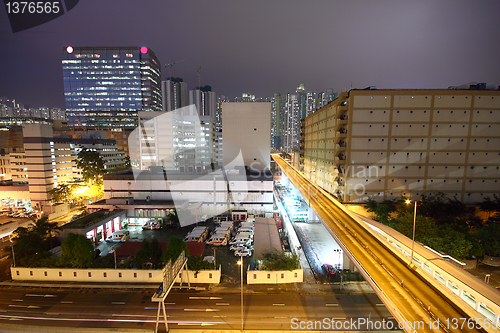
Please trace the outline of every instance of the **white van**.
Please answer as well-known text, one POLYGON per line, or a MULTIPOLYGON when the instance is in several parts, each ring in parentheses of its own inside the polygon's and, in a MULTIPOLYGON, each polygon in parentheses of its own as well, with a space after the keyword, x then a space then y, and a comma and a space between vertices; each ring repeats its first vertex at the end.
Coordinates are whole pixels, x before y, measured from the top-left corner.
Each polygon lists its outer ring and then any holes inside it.
POLYGON ((125 242, 130 238, 130 234, 128 230, 122 230, 114 232, 104 240, 106 240, 108 242, 125 242))
POLYGON ((184 241, 190 241, 203 242, 207 236, 208 234, 208 227, 204 226, 198 226, 200 227, 196 227, 184 237, 184 241))
POLYGON ((249 245, 251 244, 253 240, 252 238, 248 236, 243 236, 245 237, 237 237, 233 239, 228 243, 231 245, 241 245, 239 246, 245 245, 249 245))
POLYGON ((212 237, 205 243, 215 246, 226 246, 228 242, 229 236, 228 234, 224 233, 219 233, 212 235, 212 237))
POLYGON ((142 229, 155 230, 160 229, 161 227, 161 220, 157 219, 153 219, 146 222, 142 227, 142 229))

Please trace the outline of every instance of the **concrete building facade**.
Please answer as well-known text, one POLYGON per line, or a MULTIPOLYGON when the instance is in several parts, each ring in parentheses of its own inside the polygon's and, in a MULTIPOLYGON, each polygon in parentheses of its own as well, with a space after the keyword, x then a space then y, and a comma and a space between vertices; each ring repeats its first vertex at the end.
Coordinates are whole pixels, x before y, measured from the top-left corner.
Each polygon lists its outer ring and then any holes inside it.
POLYGON ((223 151, 223 155, 224 165, 226 165, 236 157, 241 150, 245 166, 257 170, 269 169, 270 165, 271 123, 271 103, 267 102, 231 102, 222 104, 222 115, 223 129, 222 134, 224 146, 223 151))
POLYGON ((338 98, 308 117, 304 121, 304 173, 310 179, 345 202, 358 202, 371 198, 378 200, 397 198, 401 196, 418 198, 423 194, 442 192, 463 202, 473 203, 500 192, 500 90, 478 89, 474 84, 459 88, 442 90, 354 90, 340 94, 338 98))

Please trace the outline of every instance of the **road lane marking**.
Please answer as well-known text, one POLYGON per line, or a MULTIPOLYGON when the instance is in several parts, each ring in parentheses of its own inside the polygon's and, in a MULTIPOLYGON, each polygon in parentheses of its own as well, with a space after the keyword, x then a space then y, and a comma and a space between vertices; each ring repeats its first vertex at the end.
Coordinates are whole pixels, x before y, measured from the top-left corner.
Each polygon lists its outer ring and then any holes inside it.
POLYGON ((376 304, 376 306, 386 306, 383 304, 376 304))
POLYGON ((201 300, 210 300, 223 299, 220 297, 203 297, 191 296, 193 297, 189 297, 189 299, 198 300, 198 299, 201 300))
POLYGON ((126 303, 124 302, 113 302, 110 304, 117 305, 123 305, 126 303))
MULTIPOLYGON (((145 317, 156 318, 156 316, 150 315, 144 315, 128 314, 112 314, 112 316, 117 317, 145 317)), ((168 314, 167 317, 170 317, 168 314)))
POLYGON ((165 303, 165 305, 174 305, 177 303, 165 303))
POLYGON ((40 308, 40 306, 28 305, 24 305, 10 304, 9 307, 25 308, 40 308))
POLYGON ((52 295, 48 294, 44 295, 34 294, 27 294, 24 296, 29 297, 43 297, 47 298, 52 297, 57 297, 56 295, 52 295))
POLYGON ((13 321, 14 320, 21 321, 24 319, 16 318, 11 318, 8 320, 12 320, 13 321))
POLYGON ((187 325, 194 326, 192 325, 201 326, 210 326, 220 324, 218 323, 177 323, 177 325, 182 326, 189 326, 187 325))
POLYGON ((285 319, 289 317, 284 316, 280 316, 280 317, 275 316, 274 318, 277 319, 285 319))
POLYGON ((215 315, 213 317, 221 318, 225 318, 228 316, 215 315))
POLYGON ((273 306, 285 306, 285 304, 281 303, 274 303, 273 306))
POLYGON ((216 305, 223 306, 227 306, 231 304, 227 303, 216 303, 216 305))
POLYGON ((394 320, 394 317, 388 317, 387 320, 394 320))
POLYGON ((19 302, 23 302, 23 300, 21 299, 12 299, 12 301, 19 302))
POLYGON ((62 301, 59 303, 66 304, 71 304, 74 302, 72 301, 62 301))
POLYGON ((221 310, 217 309, 212 309, 208 308, 206 309, 184 309, 184 311, 196 311, 200 312, 198 311, 209 312, 217 312, 221 310))
POLYGON ((338 304, 334 303, 328 303, 324 305, 328 307, 329 306, 338 306, 338 304))

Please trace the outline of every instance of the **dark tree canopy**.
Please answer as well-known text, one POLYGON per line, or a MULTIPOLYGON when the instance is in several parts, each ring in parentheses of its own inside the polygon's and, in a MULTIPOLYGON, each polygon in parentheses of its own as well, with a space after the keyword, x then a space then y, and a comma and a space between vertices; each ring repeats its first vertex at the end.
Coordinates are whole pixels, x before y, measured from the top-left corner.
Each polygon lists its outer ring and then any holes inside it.
POLYGON ((9 256, 12 256, 12 246, 14 247, 15 261, 26 267, 34 267, 46 264, 46 260, 52 255, 48 251, 51 247, 51 242, 53 233, 58 231, 57 223, 48 222, 47 217, 44 217, 34 222, 33 228, 28 228, 20 227, 15 230, 11 238, 13 245, 7 247, 3 250, 9 252, 9 256))
POLYGON ((262 262, 262 269, 271 271, 280 270, 287 270, 291 271, 299 267, 299 257, 295 254, 287 255, 284 251, 280 251, 276 249, 271 249, 260 256, 259 260, 263 261, 262 262))
POLYGON ((95 258, 95 252, 94 247, 91 240, 86 238, 84 235, 78 234, 70 233, 62 243, 61 246, 61 250, 60 265, 65 266, 69 266, 75 268, 86 268, 91 266, 94 258, 95 258))
POLYGON ((165 263, 169 261, 167 260, 172 260, 173 263, 178 257, 181 253, 183 251, 184 251, 187 258, 190 256, 189 249, 187 248, 187 244, 181 239, 174 236, 172 236, 167 244, 165 252, 162 253, 161 260, 165 263))
POLYGON ((97 151, 94 151, 83 148, 78 154, 76 162, 77 167, 82 168, 83 179, 88 182, 89 181, 93 183, 98 182, 102 182, 102 175, 105 175, 104 163, 101 157, 97 151))

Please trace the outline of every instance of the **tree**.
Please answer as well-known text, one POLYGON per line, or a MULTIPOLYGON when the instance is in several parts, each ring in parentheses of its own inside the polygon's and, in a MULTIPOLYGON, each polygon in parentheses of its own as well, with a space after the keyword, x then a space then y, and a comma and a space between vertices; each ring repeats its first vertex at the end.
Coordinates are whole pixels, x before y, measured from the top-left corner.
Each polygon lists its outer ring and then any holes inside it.
POLYGON ((155 268, 159 268, 161 265, 161 261, 162 251, 161 246, 157 238, 155 236, 151 242, 150 246, 152 263, 155 268))
POLYGON ((169 260, 175 261, 181 253, 183 251, 184 251, 187 258, 190 256, 189 249, 187 248, 187 244, 181 239, 174 236, 172 236, 167 244, 166 249, 163 253, 161 257, 161 260, 166 263, 169 260))
POLYGON ((386 225, 389 225, 390 218, 390 214, 397 211, 397 199, 389 200, 384 200, 381 204, 372 199, 368 199, 366 203, 367 207, 368 207, 367 211, 372 212, 376 215, 376 219, 380 222, 386 225))
POLYGON ((274 271, 279 270, 287 270, 291 271, 299 267, 299 257, 295 254, 287 255, 284 251, 280 251, 276 249, 271 249, 260 256, 259 260, 261 260, 262 264, 261 268, 264 270, 274 271))
POLYGON ((16 262, 19 262, 22 266, 29 267, 34 267, 45 264, 43 263, 52 255, 47 251, 51 248, 52 234, 54 231, 58 230, 57 223, 48 222, 47 216, 35 221, 32 227, 28 228, 20 227, 15 230, 11 239, 14 244, 3 249, 8 252, 10 257, 12 254, 12 245, 14 248, 16 262))
POLYGON ((500 256, 500 224, 496 223, 490 223, 477 231, 477 237, 482 244, 484 249, 485 254, 492 256, 500 256))
POLYGON ((199 256, 191 256, 188 260, 188 266, 189 270, 195 271, 197 272, 201 270, 210 269, 214 269, 215 267, 215 263, 211 263, 207 261, 203 260, 203 258, 199 256))
POLYGON ((439 236, 430 237, 425 239, 424 243, 434 249, 445 253, 455 258, 460 259, 464 259, 470 257, 471 250, 473 249, 473 245, 471 241, 467 239, 467 234, 456 230, 451 226, 442 226, 439 230, 439 236))
POLYGON ((493 200, 488 197, 485 197, 482 202, 478 203, 480 210, 481 210, 488 213, 488 215, 487 219, 490 221, 494 222, 498 222, 500 221, 499 216, 500 218, 500 200, 498 196, 494 194, 494 198, 493 200), (494 216, 490 216, 493 212, 494 216))
MULTIPOLYGON (((421 216, 417 215, 415 226, 415 240, 421 242, 425 242, 426 239, 434 237, 438 234, 438 229, 434 220, 421 216)), ((394 223, 394 229, 398 231, 411 239, 413 238, 414 212, 404 212, 399 214, 397 218, 391 221, 394 223)))
POLYGON ((70 266, 74 268, 83 268, 90 267, 95 257, 95 252, 94 247, 91 240, 86 238, 84 235, 78 234, 70 233, 66 238, 61 245, 61 251, 60 264, 64 266, 70 266))
POLYGON ((50 248, 52 248, 52 242, 53 234, 54 232, 58 233, 61 229, 58 225, 58 223, 56 222, 48 222, 48 218, 46 217, 42 217, 44 218, 39 219, 35 222, 35 226, 32 231, 36 233, 40 236, 39 237, 45 240, 48 240, 50 248))
POLYGON ((104 163, 101 157, 97 151, 94 151, 84 148, 78 153, 76 161, 76 166, 82 170, 83 178, 86 182, 93 183, 102 183, 102 177, 105 173, 104 167, 104 163))
POLYGON ((178 214, 176 209, 173 209, 175 210, 169 212, 166 217, 167 217, 168 220, 170 225, 175 225, 179 226, 180 224, 178 214))
POLYGON ((59 183, 58 186, 49 191, 52 197, 52 200, 57 203, 60 202, 68 203, 72 203, 74 202, 74 198, 72 196, 73 187, 67 183, 59 183))
POLYGON ((444 193, 440 192, 427 195, 422 195, 422 198, 418 205, 418 210, 419 214, 434 219, 438 225, 455 224, 464 224, 464 217, 471 214, 469 214, 466 206, 455 198, 452 199, 446 198, 444 193))
POLYGON ((149 242, 145 239, 144 239, 139 250, 137 252, 133 260, 137 267, 140 268, 144 268, 145 264, 151 259, 152 255, 151 247, 149 242))

